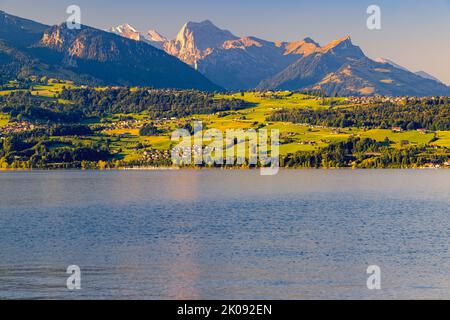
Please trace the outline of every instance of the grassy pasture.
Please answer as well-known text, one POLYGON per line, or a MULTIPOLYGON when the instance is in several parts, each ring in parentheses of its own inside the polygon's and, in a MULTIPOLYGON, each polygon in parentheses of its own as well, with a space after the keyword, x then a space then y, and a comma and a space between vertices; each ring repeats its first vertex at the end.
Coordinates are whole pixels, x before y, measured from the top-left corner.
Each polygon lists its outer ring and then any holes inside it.
MULTIPOLYGON (((64 82, 60 83, 50 78, 45 85, 42 84, 31 86, 29 90, 27 89, 16 89, 0 90, 0 95, 7 95, 13 92, 21 92, 30 91, 33 95, 38 96, 49 98, 53 98, 59 94, 63 89, 64 87, 68 89, 72 89, 77 87, 71 82, 64 82)), ((68 103, 61 100, 60 103, 68 103)))
POLYGON ((1 114, 0 112, 0 127, 2 127, 8 124, 9 120, 9 115, 5 114, 1 114))
POLYGON ((437 135, 438 140, 432 143, 432 144, 437 146, 446 147, 450 148, 450 131, 439 131, 438 130, 437 135))

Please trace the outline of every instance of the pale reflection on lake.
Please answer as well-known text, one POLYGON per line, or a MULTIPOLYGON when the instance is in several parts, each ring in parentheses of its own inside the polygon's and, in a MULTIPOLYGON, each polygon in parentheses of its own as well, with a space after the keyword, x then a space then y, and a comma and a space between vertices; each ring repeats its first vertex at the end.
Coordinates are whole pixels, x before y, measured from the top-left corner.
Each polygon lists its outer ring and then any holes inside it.
POLYGON ((358 171, 344 170, 328 171, 320 170, 282 171, 275 177, 261 177, 258 171, 205 171, 174 171, 88 172, 74 171, 42 172, 0 172, 0 299, 28 298, 39 299, 307 299, 450 298, 450 170, 388 170, 358 171), (76 264, 82 269, 82 289, 77 291, 66 290, 66 267, 76 264), (382 291, 369 291, 366 286, 368 265, 379 265, 382 270, 382 291))

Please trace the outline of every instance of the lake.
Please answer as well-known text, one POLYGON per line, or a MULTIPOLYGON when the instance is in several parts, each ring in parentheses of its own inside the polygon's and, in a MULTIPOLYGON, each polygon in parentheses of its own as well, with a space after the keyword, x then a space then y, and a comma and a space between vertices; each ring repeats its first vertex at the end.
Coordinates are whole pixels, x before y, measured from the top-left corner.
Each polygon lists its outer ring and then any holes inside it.
POLYGON ((178 171, 58 171, 0 172, 0 299, 383 299, 450 298, 450 170, 283 170, 276 176, 261 177, 258 171, 182 170, 178 171), (68 290, 66 269, 71 264, 81 268, 81 290, 68 290), (366 285, 369 265, 378 265, 381 270, 381 290, 369 290, 366 285))

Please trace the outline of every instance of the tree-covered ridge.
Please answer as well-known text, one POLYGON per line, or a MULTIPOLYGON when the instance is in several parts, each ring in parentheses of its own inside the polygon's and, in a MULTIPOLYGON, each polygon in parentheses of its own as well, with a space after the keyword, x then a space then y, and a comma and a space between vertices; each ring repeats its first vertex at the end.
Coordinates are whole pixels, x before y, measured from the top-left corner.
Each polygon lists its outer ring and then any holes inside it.
POLYGON ((425 101, 412 102, 405 105, 389 103, 377 104, 368 106, 340 107, 331 107, 327 109, 313 109, 309 108, 293 109, 284 109, 273 112, 269 119, 271 121, 278 121, 298 123, 303 123, 321 126, 346 128, 348 127, 389 129, 387 128, 399 127, 405 130, 427 129, 428 130, 450 130, 450 101, 448 97, 438 99, 425 101))
POLYGON ((15 119, 27 119, 31 121, 40 121, 60 123, 71 123, 80 122, 86 116, 81 109, 74 105, 60 103, 55 100, 32 95, 29 91, 17 91, 6 95, 0 96, 0 111, 8 114, 15 119))
POLYGON ((111 153, 107 141, 100 141, 96 143, 82 143, 81 141, 77 143, 69 142, 62 139, 50 139, 51 134, 54 137, 77 133, 87 133, 87 129, 80 126, 74 127, 68 127, 56 126, 48 129, 37 129, 29 132, 25 132, 18 134, 13 134, 4 139, 0 139, 0 168, 7 166, 13 168, 88 168, 87 163, 96 163, 111 160, 111 153))
POLYGON ((212 114, 217 112, 238 110, 251 106, 247 103, 237 99, 216 99, 214 95, 206 92, 192 91, 138 89, 132 91, 128 88, 99 90, 87 89, 63 89, 57 99, 47 99, 33 95, 28 91, 14 92, 8 95, 0 96, 0 111, 9 114, 14 118, 26 118, 30 120, 47 121, 62 123, 75 123, 90 117, 102 117, 120 113, 125 114, 146 112, 151 118, 159 118, 184 117, 197 114, 212 114))
POLYGON ((369 168, 405 168, 420 167, 428 163, 441 163, 448 160, 448 156, 430 153, 426 146, 412 146, 402 149, 390 148, 390 142, 387 138, 384 142, 378 142, 372 139, 351 138, 346 141, 332 144, 316 151, 306 152, 298 152, 294 154, 287 155, 283 160, 284 167, 299 168, 337 168, 346 167, 369 168))
POLYGON ((84 113, 99 115, 123 113, 136 113, 147 112, 150 117, 158 118, 161 117, 183 117, 195 114, 211 114, 216 112, 232 110, 238 110, 249 106, 244 101, 236 99, 215 99, 214 94, 205 92, 195 91, 157 90, 141 89, 131 90, 127 88, 120 89, 111 89, 105 90, 85 89, 63 90, 59 98, 69 101, 73 104, 82 108, 84 113))

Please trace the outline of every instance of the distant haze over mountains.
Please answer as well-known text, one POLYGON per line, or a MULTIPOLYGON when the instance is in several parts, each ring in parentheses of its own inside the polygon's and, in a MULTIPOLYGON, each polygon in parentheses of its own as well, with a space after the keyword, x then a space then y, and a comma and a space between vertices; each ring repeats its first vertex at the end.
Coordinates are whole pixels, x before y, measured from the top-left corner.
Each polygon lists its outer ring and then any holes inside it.
MULTIPOLYGON (((405 71, 412 72, 406 68, 396 63, 391 60, 384 58, 376 58, 378 59, 374 59, 374 61, 382 63, 387 63, 399 69, 401 69, 405 71)), ((444 83, 437 78, 424 71, 418 71, 413 73, 420 76, 426 79, 433 80, 442 84, 444 83)))
MULTIPOLYGON (((241 38, 229 31, 220 29, 207 19, 202 22, 189 22, 184 25, 174 40, 160 41, 156 46, 177 57, 199 71, 212 81, 229 90, 255 89, 294 90, 320 90, 327 94, 350 95, 432 95, 449 94, 450 89, 437 79, 423 71, 414 73, 386 59, 370 60, 359 47, 353 44, 349 35, 323 46, 309 38, 293 42, 273 42, 249 36, 241 38)), ((117 33, 126 37, 127 33, 117 33)))

